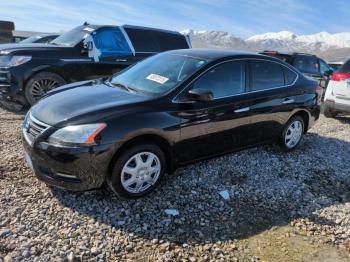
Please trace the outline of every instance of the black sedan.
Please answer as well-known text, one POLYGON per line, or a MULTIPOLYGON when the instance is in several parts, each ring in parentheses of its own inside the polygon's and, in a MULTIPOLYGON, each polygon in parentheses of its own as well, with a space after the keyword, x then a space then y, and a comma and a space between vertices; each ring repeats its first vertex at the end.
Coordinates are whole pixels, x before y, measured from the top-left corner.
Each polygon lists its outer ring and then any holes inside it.
POLYGON ((106 181, 115 193, 128 197, 140 197, 154 190, 166 172, 171 173, 178 167, 185 164, 260 144, 277 142, 284 151, 290 151, 298 146, 303 136, 319 117, 320 109, 320 96, 317 92, 317 83, 305 77, 293 67, 275 58, 261 55, 218 50, 191 49, 165 52, 149 58, 107 79, 81 82, 64 86, 50 92, 29 111, 23 124, 23 140, 27 162, 33 169, 38 178, 49 184, 75 191, 98 188, 106 181))

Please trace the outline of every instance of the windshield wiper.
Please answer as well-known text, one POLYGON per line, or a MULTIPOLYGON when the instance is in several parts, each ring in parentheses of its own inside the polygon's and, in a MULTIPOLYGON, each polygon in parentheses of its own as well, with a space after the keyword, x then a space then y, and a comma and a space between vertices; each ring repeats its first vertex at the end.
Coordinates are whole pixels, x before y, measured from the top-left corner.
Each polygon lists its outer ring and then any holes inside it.
POLYGON ((137 93, 137 90, 134 89, 124 84, 118 83, 112 83, 112 82, 107 80, 109 84, 112 84, 110 85, 115 86, 123 89, 129 92, 137 93))

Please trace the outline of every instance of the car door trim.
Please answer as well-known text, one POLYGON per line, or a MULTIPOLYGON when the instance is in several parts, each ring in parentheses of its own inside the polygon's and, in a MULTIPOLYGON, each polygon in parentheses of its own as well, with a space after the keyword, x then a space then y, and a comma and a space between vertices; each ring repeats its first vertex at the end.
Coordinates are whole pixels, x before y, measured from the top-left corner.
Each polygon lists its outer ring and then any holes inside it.
POLYGON ((207 69, 197 76, 180 91, 176 94, 172 100, 172 103, 178 103, 183 104, 194 103, 197 101, 181 101, 177 100, 180 95, 194 82, 203 75, 209 71, 213 68, 222 64, 230 62, 243 61, 248 61, 257 60, 269 62, 276 63, 290 70, 296 74, 296 77, 293 83, 287 85, 270 88, 254 91, 247 91, 243 93, 226 96, 215 98, 212 100, 217 100, 225 98, 234 97, 249 94, 262 92, 277 89, 293 86, 298 80, 299 79, 299 75, 296 70, 293 69, 277 61, 267 60, 269 59, 255 58, 240 58, 238 59, 232 59, 224 61, 221 62, 211 66, 207 69))

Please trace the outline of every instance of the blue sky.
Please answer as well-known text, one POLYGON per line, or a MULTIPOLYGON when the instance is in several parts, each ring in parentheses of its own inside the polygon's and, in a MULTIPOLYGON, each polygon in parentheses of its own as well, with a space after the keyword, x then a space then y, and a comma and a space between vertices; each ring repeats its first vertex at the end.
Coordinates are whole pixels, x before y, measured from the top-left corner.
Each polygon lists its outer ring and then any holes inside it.
POLYGON ((121 24, 131 24, 157 27, 167 29, 181 30, 190 28, 196 30, 218 30, 227 31, 244 38, 256 34, 286 30, 299 34, 309 34, 324 31, 333 33, 350 31, 350 15, 349 0, 303 0, 194 0, 190 1, 182 0, 177 1, 136 0, 124 1, 110 0, 0 0, 0 20, 10 20, 15 22, 17 30, 56 32, 65 31, 86 21, 91 23, 120 25, 121 24))

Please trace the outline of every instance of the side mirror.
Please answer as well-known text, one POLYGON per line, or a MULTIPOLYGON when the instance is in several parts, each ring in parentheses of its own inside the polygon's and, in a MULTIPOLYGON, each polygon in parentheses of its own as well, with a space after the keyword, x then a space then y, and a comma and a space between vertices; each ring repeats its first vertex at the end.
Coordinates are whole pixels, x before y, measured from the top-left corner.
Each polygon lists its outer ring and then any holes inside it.
POLYGON ((209 102, 213 100, 214 98, 214 96, 212 92, 208 90, 204 89, 193 89, 188 92, 187 97, 191 100, 197 101, 200 102, 209 102))

